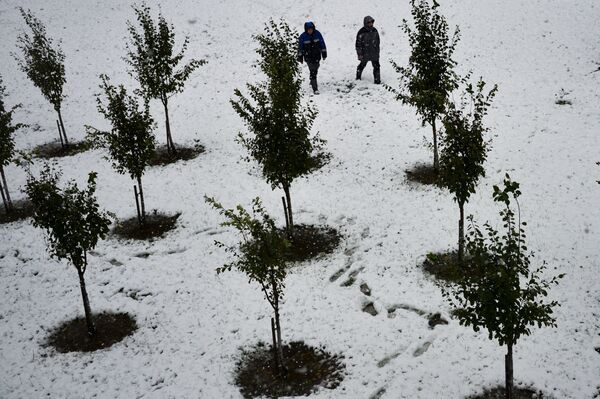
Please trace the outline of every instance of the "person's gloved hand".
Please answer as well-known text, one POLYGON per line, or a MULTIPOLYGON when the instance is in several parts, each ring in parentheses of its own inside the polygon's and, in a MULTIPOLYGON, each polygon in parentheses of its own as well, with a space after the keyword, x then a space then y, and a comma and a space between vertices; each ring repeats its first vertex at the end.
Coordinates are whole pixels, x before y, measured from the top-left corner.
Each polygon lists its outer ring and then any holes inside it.
POLYGON ((300 55, 297 57, 297 61, 300 63, 304 62, 303 61, 303 57, 304 56, 300 55))
POLYGON ((327 57, 327 52, 323 52, 322 54, 322 58, 324 61, 327 57))

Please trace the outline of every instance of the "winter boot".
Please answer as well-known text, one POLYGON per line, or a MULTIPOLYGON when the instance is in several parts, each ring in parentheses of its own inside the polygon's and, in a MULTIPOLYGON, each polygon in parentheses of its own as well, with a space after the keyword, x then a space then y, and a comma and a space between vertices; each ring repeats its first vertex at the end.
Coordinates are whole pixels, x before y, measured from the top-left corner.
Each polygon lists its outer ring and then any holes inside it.
POLYGON ((356 80, 361 80, 362 70, 358 69, 357 68, 356 75, 356 80))
POLYGON ((310 84, 313 90, 313 92, 317 93, 318 91, 318 86, 316 78, 310 80, 310 84))

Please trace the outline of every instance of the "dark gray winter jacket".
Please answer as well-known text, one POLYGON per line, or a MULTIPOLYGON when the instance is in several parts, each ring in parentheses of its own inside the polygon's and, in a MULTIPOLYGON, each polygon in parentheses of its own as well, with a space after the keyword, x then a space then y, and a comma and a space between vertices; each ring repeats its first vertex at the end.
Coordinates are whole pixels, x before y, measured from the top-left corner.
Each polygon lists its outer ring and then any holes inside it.
POLYGON ((368 16, 364 18, 364 25, 358 32, 356 39, 356 49, 358 57, 364 60, 378 60, 380 53, 380 38, 377 29, 373 27, 368 27, 368 22, 375 20, 372 17, 368 16))

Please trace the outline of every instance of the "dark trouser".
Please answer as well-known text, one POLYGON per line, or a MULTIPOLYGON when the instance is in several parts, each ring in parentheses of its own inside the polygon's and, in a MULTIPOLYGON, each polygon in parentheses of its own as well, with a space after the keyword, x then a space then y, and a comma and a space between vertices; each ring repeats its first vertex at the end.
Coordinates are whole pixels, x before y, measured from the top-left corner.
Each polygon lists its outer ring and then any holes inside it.
POLYGON ((311 62, 307 61, 307 63, 310 73, 310 84, 313 90, 316 91, 318 90, 317 77, 319 67, 321 62, 317 61, 311 62))
POLYGON ((357 79, 360 79, 363 71, 369 61, 371 61, 373 66, 373 70, 374 78, 375 82, 378 83, 380 82, 380 64, 379 59, 367 59, 363 58, 357 68, 357 79))

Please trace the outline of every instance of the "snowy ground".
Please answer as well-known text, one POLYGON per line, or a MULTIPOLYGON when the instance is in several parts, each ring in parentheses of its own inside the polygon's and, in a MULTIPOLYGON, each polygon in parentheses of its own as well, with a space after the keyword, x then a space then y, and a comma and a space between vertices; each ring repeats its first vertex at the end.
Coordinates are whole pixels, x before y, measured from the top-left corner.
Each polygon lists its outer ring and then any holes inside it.
MULTIPOLYGON (((482 332, 476 333, 454 321, 430 330, 424 317, 400 309, 389 319, 385 308, 400 303, 448 317, 449 308, 431 279, 416 266, 427 252, 454 247, 458 209, 444 190, 407 185, 402 171, 419 161, 429 161, 431 155, 421 145, 429 130, 420 126, 412 110, 399 104, 381 87, 373 86, 369 66, 362 81, 350 89, 356 63, 353 48, 355 34, 367 13, 373 16, 382 36, 382 79, 394 85, 396 80, 387 59, 406 63, 409 48, 399 25, 409 14, 408 1, 293 1, 183 0, 176 7, 163 2, 163 12, 191 38, 189 55, 209 59, 174 101, 171 112, 175 142, 189 143, 198 138, 209 152, 192 161, 149 170, 145 178, 148 207, 183 213, 176 231, 151 244, 108 239, 99 245, 86 277, 93 310, 127 311, 136 316, 140 330, 112 348, 89 354, 58 354, 40 345, 56 325, 83 312, 75 270, 47 259, 42 232, 23 222, 0 226, 0 397, 240 398, 231 376, 240 347, 269 340, 269 309, 258 289, 237 272, 217 276, 214 269, 227 259, 213 244, 214 239, 233 242, 235 235, 217 226, 221 217, 202 202, 203 194, 212 195, 229 206, 261 196, 271 213, 281 217, 280 191, 273 191, 241 157, 245 153, 233 138, 244 127, 228 103, 234 89, 255 78, 253 34, 260 31, 266 19, 284 17, 299 28, 306 19, 313 19, 328 43, 329 57, 320 70, 321 95, 313 98, 320 112, 315 127, 327 141, 334 161, 320 172, 292 186, 297 222, 328 224, 341 230, 346 239, 332 256, 297 266, 289 276, 282 318, 284 338, 327 347, 346 356, 347 376, 338 390, 318 390, 314 398, 368 398, 384 387, 382 398, 461 398, 503 381, 503 351, 482 332), (361 311, 368 298, 358 290, 361 282, 369 283, 377 317, 361 311), (352 271, 358 271, 354 286, 341 287, 352 271), (329 278, 346 265, 350 269, 334 283, 329 278), (390 355, 398 355, 381 368, 378 363, 390 355)), ((600 320, 599 238, 600 234, 600 168, 594 165, 600 158, 599 74, 588 74, 597 68, 600 7, 596 0, 465 0, 442 5, 451 25, 459 24, 463 35, 456 55, 462 72, 470 69, 500 89, 488 119, 494 138, 487 175, 466 210, 480 220, 498 220, 490 189, 508 172, 523 185, 523 218, 528 221, 529 246, 549 265, 548 276, 564 271, 567 275, 550 295, 563 304, 557 311, 558 329, 539 330, 519 342, 515 355, 515 378, 520 384, 532 385, 557 398, 591 398, 600 391, 600 320), (556 106, 555 96, 563 88, 573 105, 556 106)), ((100 72, 133 86, 124 69, 125 20, 134 18, 129 2, 116 0, 6 1, 0 2, 0 71, 9 89, 9 103, 24 103, 16 118, 33 126, 17 137, 18 148, 27 149, 56 137, 53 112, 10 56, 23 23, 15 7, 29 7, 46 23, 50 36, 62 38, 67 60, 67 97, 63 114, 70 137, 84 138, 83 125, 107 126, 94 107, 100 72)), ((99 201, 121 218, 134 216, 132 181, 113 172, 99 150, 59 160, 66 177, 83 181, 90 170, 99 172, 99 201)), ((23 171, 11 166, 6 171, 15 198, 26 177, 23 171)), ((162 111, 154 103, 158 139, 163 140, 162 111)))

